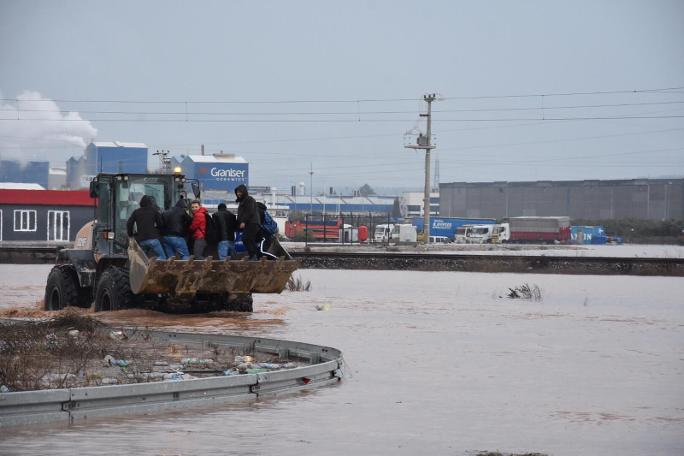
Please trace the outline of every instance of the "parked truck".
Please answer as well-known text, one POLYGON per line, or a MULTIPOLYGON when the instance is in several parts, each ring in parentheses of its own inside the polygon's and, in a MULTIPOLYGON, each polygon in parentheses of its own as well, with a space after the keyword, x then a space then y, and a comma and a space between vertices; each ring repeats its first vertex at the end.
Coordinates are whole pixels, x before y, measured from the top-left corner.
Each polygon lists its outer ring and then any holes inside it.
MULTIPOLYGON (((152 196, 161 209, 172 207, 180 199, 188 199, 185 188, 186 180, 182 175, 124 174, 98 174, 90 185, 90 197, 96 198, 95 219, 80 229, 76 235, 73 248, 59 250, 56 264, 48 275, 44 303, 45 310, 59 310, 68 306, 93 307, 95 311, 116 310, 131 307, 149 307, 161 310, 194 312, 212 310, 252 311, 252 293, 281 293, 298 264, 275 238, 267 251, 272 261, 242 261, 238 258, 219 261, 213 258, 183 260, 175 258, 160 260, 148 257, 135 240, 127 235, 127 221, 143 195, 152 196)), ((192 188, 195 198, 200 199, 199 186, 195 180, 192 188)))
POLYGON ((503 220, 504 231, 500 236, 508 236, 508 242, 515 243, 566 243, 570 241, 570 219, 566 216, 547 216, 543 217, 535 216, 521 216, 519 217, 510 217, 503 220), (508 234, 505 233, 507 224, 508 234))
POLYGON ((619 236, 611 236, 607 235, 604 227, 599 225, 595 226, 571 226, 571 242, 577 244, 591 244, 595 245, 608 244, 623 244, 623 238, 619 236))
POLYGON ((508 223, 504 223, 502 224, 487 224, 465 225, 462 226, 457 229, 454 242, 462 244, 482 244, 508 242, 510 232, 508 223))
POLYGON ((379 224, 375 226, 374 237, 373 236, 374 241, 380 243, 384 242, 388 242, 391 234, 395 226, 394 224, 379 224))
POLYGON ((394 244, 415 244, 417 241, 417 231, 414 225, 408 224, 395 224, 392 232, 390 236, 390 242, 394 244))
MULTIPOLYGON (((430 236, 441 236, 448 237, 451 241, 455 240, 456 232, 458 228, 464 225, 495 224, 497 220, 488 218, 472 218, 450 217, 431 217, 430 222, 430 236)), ((410 223, 415 226, 418 232, 423 232, 424 222, 422 218, 413 218, 410 223)))

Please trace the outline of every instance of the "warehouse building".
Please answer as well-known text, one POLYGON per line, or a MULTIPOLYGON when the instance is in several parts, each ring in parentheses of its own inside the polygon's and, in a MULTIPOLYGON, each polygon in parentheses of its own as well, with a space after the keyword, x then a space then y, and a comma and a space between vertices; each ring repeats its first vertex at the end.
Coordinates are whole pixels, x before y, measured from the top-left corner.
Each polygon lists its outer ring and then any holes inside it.
POLYGON ((62 167, 49 167, 48 185, 48 189, 55 190, 62 189, 66 189, 66 168, 62 167))
POLYGON ((148 147, 142 143, 116 142, 92 142, 85 148, 84 155, 77 159, 73 157, 66 162, 67 172, 67 186, 72 189, 86 188, 97 173, 148 173, 148 147))
POLYGON ((566 215, 574 219, 599 220, 622 219, 628 218, 649 220, 680 219, 684 218, 684 178, 676 179, 648 179, 614 180, 507 182, 491 182, 477 183, 457 182, 440 184, 440 215, 448 217, 482 217, 501 218, 511 216, 547 216, 566 215))
POLYGON ((48 188, 49 182, 50 167, 48 161, 36 161, 22 162, 15 160, 0 160, 0 182, 27 183, 37 184, 44 188, 48 188))
MULTIPOLYGON (((424 217, 424 192, 405 192, 401 194, 400 201, 400 208, 402 216, 406 218, 420 217, 424 217)), ((430 214, 433 216, 439 216, 439 207, 440 201, 438 192, 430 192, 430 214)))
POLYGON ((339 196, 335 195, 317 196, 299 196, 277 195, 277 205, 289 207, 289 211, 294 213, 337 214, 361 214, 366 215, 370 213, 375 214, 381 214, 385 215, 392 212, 394 205, 395 197, 379 196, 339 196))

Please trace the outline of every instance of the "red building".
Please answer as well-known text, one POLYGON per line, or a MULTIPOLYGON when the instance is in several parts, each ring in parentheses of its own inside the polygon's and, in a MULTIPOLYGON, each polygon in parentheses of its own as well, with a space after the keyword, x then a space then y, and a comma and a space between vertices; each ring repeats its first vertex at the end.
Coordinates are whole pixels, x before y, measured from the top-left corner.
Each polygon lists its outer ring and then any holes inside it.
POLYGON ((95 200, 90 197, 88 191, 50 190, 0 189, 0 241, 27 241, 68 242, 73 241, 76 233, 81 227, 94 218, 95 200))

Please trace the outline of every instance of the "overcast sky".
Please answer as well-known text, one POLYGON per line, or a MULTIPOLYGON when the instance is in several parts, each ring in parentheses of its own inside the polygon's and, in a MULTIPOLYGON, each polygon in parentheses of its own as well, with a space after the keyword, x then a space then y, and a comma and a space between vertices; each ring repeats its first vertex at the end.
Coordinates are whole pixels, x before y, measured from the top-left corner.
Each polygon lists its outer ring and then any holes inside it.
POLYGON ((286 188, 299 181, 309 182, 309 168, 312 163, 314 190, 360 186, 422 188, 424 153, 404 148, 410 129, 426 130, 417 114, 425 109, 422 94, 436 91, 433 128, 441 182, 655 177, 684 175, 684 2, 679 0, 607 1, 260 1, 0 1, 0 119, 0 146, 0 158, 50 159, 54 166, 79 153, 89 140, 144 142, 153 150, 168 149, 175 155, 198 152, 203 142, 208 152, 224 151, 240 154, 250 162, 251 184, 286 188))

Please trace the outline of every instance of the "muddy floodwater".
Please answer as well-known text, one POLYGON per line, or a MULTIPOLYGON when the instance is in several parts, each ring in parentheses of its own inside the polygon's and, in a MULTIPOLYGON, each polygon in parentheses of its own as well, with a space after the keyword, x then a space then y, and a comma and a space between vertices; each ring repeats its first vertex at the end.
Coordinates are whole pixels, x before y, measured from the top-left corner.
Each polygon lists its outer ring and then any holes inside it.
MULTIPOLYGON (((130 418, 107 419, 71 427, 45 426, 0 431, 0 454, 191 455, 213 454, 346 455, 474 454, 478 449, 511 452, 536 451, 556 455, 684 455, 684 278, 538 275, 434 272, 303 270, 295 274, 312 283, 312 291, 255 296, 255 314, 166 315, 143 310, 126 310, 105 315, 107 322, 288 339, 340 348, 348 364, 344 382, 308 393, 238 405, 130 418), (540 287, 542 301, 506 299, 508 288, 526 283, 540 287)), ((37 308, 50 265, 0 265, 0 316, 44 316, 37 308)))

